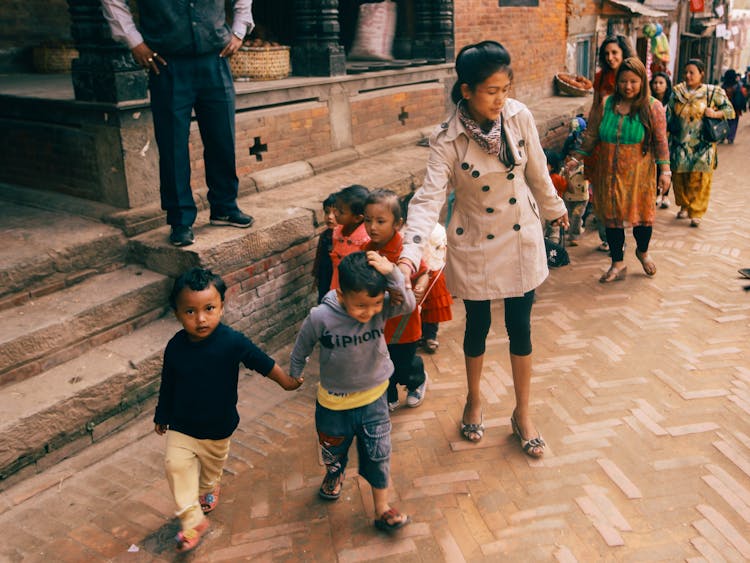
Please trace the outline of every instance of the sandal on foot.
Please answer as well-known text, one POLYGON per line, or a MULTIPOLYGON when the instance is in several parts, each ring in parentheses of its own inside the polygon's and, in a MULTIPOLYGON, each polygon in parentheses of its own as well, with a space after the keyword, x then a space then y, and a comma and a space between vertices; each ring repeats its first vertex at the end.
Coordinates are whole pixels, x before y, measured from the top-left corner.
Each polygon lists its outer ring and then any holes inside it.
POLYGON ((607 242, 605 241, 603 241, 597 248, 596 250, 598 251, 605 252, 609 252, 609 246, 607 242))
POLYGON ((176 548, 177 552, 187 552, 197 547, 201 540, 203 535, 209 528, 209 520, 205 517, 198 525, 193 528, 179 531, 176 536, 175 539, 177 543, 176 548))
POLYGON ((401 513, 395 508, 391 507, 386 511, 381 514, 379 518, 374 520, 374 524, 377 529, 388 532, 394 531, 403 527, 411 522, 410 516, 401 513))
POLYGON ((641 253, 637 248, 635 254, 642 265, 644 271, 646 275, 651 276, 655 275, 657 269, 655 264, 651 258, 647 254, 641 253))
POLYGON ((520 440, 521 446, 525 454, 534 458, 541 458, 544 454, 544 449, 547 445, 540 434, 530 440, 526 440, 521 433, 520 428, 515 419, 515 410, 510 419, 513 433, 520 440), (535 450, 539 450, 538 454, 535 450))
POLYGON ((602 283, 608 283, 625 279, 627 272, 627 268, 628 267, 624 266, 618 269, 612 266, 600 277, 599 282, 602 283))
POLYGON ((699 227, 701 220, 700 218, 692 218, 690 223, 690 227, 699 227))
POLYGON ((688 217, 688 213, 686 209, 681 208, 676 215, 676 218, 679 219, 683 219, 688 217))
POLYGON ((426 339, 423 344, 424 351, 430 354, 434 354, 437 350, 439 346, 439 343, 437 339, 426 339))
POLYGON ((214 510, 218 504, 220 492, 220 486, 216 485, 214 489, 210 492, 204 495, 199 495, 199 501, 202 510, 204 514, 207 514, 214 510))
POLYGON ((480 423, 465 423, 462 418, 461 427, 461 434, 468 441, 476 443, 482 440, 485 428, 483 425, 483 411, 480 415, 480 423))
POLYGON ((335 473, 327 472, 319 489, 319 496, 326 500, 338 500, 341 495, 343 487, 343 470, 335 473))

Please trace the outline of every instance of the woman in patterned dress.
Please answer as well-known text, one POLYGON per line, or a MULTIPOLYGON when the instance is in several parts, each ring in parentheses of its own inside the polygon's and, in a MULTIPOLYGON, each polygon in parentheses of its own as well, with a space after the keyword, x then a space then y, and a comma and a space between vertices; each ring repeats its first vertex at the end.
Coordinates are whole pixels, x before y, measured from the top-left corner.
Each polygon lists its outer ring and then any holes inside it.
POLYGON ((708 206, 713 171, 717 165, 717 144, 704 141, 701 135, 702 117, 733 119, 735 115, 734 108, 721 87, 704 84, 705 66, 700 59, 691 59, 685 64, 684 75, 685 80, 674 87, 669 109, 672 117, 679 125, 672 133, 670 141, 670 152, 672 167, 675 174, 673 181, 675 200, 680 209, 677 215, 678 220, 689 217, 691 227, 698 227, 708 206))
MULTIPOLYGON (((625 226, 632 226, 637 245, 636 255, 647 275, 652 277, 656 272, 656 267, 648 252, 655 212, 656 190, 654 184, 659 167, 658 183, 660 190, 667 190, 671 176, 664 107, 650 95, 645 66, 639 59, 632 57, 624 60, 617 71, 615 92, 604 100, 601 109, 592 115, 592 122, 585 132, 582 146, 575 153, 589 156, 596 148, 597 159, 592 180, 594 184, 594 206, 597 214, 604 222, 610 247, 611 266, 598 281, 606 283, 624 279, 627 271, 624 261, 623 251, 625 226)), ((574 165, 579 161, 571 156, 570 162, 574 165)))

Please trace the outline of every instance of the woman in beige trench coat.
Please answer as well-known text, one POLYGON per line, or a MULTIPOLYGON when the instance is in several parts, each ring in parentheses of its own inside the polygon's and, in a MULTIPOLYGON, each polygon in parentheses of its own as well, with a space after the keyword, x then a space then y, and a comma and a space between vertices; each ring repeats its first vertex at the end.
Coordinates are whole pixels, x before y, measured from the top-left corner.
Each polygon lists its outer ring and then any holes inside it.
POLYGON ((544 441, 532 422, 529 410, 531 367, 530 314, 535 290, 547 277, 548 271, 541 220, 554 220, 566 228, 568 224, 566 208, 551 182, 533 116, 523 104, 508 97, 513 79, 509 53, 494 40, 463 47, 456 60, 457 81, 452 94, 457 110, 432 136, 425 180, 410 202, 403 251, 398 264, 408 277, 419 262, 423 243, 427 241, 450 189, 455 189, 455 205, 448 228, 448 246, 445 276, 452 294, 463 299, 467 314, 464 342, 464 350, 468 387, 467 401, 462 415, 461 434, 474 443, 482 438, 484 431, 480 387, 485 342, 491 323, 490 300, 504 298, 506 327, 510 340, 510 356, 516 400, 511 422, 525 452, 534 458, 543 455, 544 441))

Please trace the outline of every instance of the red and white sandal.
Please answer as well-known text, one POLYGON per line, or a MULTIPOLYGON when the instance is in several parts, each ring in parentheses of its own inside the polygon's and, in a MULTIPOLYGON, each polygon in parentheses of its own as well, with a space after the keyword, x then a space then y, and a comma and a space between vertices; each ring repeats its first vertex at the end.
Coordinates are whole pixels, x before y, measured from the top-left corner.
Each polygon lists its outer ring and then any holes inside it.
POLYGON ((218 504, 219 500, 220 490, 220 485, 217 484, 213 491, 199 496, 199 501, 202 510, 204 514, 207 514, 214 510, 218 504))
POLYGON ((198 525, 193 528, 179 531, 176 536, 175 539, 177 543, 176 548, 177 552, 185 552, 190 551, 199 545, 203 535, 209 529, 209 522, 208 518, 204 518, 198 525))

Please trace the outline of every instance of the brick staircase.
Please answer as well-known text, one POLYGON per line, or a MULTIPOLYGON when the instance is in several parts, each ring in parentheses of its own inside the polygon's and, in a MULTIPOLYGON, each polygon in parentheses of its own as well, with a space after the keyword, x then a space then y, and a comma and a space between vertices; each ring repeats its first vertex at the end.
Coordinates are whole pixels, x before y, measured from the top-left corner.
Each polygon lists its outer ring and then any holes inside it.
MULTIPOLYGON (((38 201, 38 193, 0 184, 0 306, 6 321, 0 328, 0 491, 75 454, 129 425, 141 415, 150 417, 154 407, 164 345, 179 327, 166 307, 173 277, 191 266, 202 265, 222 274, 228 286, 225 322, 244 332, 271 354, 292 342, 297 326, 315 300, 310 270, 322 217, 321 201, 330 193, 356 181, 371 187, 388 187, 403 193, 416 183, 424 170, 426 149, 415 144, 424 134, 415 131, 378 145, 360 147, 359 159, 351 164, 351 155, 342 155, 337 167, 336 156, 280 168, 275 176, 267 170, 258 174, 239 204, 257 218, 252 230, 209 227, 207 210, 201 210, 194 226, 196 243, 180 250, 168 244, 168 231, 158 209, 112 210, 61 195, 38 201)), ((206 193, 196 190, 196 202, 203 209, 206 193)))
POLYGON ((148 408, 156 389, 163 339, 175 330, 175 323, 163 317, 170 280, 165 276, 127 262, 127 240, 119 229, 75 215, 4 202, 0 207, 0 230, 4 242, 0 252, 0 303, 5 321, 0 329, 0 488, 41 470, 97 441, 148 408))

